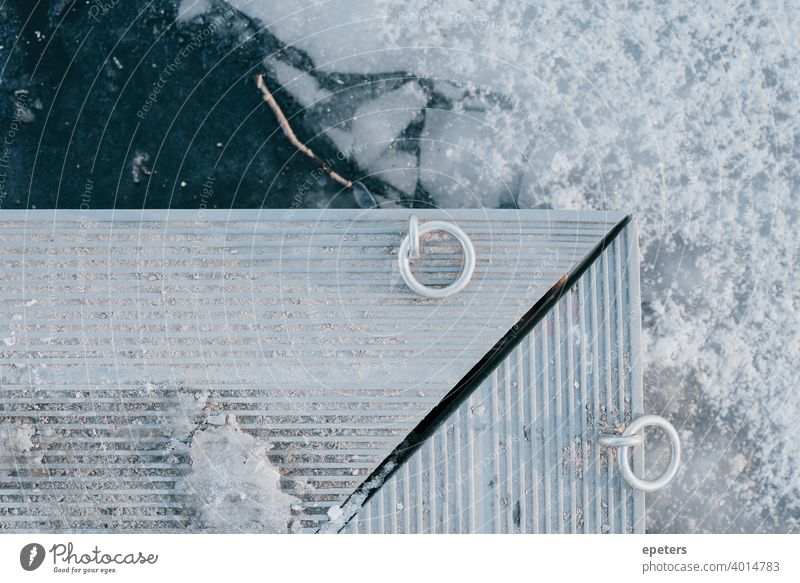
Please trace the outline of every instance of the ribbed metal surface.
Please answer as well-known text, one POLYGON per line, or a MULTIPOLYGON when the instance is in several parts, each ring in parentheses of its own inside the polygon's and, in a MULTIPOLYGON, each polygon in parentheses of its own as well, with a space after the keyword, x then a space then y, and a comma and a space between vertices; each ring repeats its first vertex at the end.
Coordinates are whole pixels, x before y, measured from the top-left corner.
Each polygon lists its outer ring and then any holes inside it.
MULTIPOLYGON (((406 289, 396 270, 396 250, 407 228, 408 211, 394 211, 205 211, 27 211, 0 211, 0 423, 8 431, 27 431, 33 447, 11 459, 0 455, 0 528, 8 530, 165 531, 190 528, 200 500, 175 488, 192 463, 184 450, 174 447, 212 415, 234 414, 243 430, 270 445, 271 458, 282 473, 284 490, 301 500, 294 510, 300 530, 314 530, 331 506, 338 505, 440 399, 546 290, 576 263, 623 217, 619 214, 536 211, 416 211, 422 220, 454 220, 473 238, 479 258, 475 279, 465 292, 443 301, 422 299, 406 289)), ((460 268, 461 256, 449 241, 432 240, 424 247, 437 253, 414 269, 426 283, 447 283, 460 268)))
MULTIPOLYGON (((596 444, 599 433, 611 433, 642 412, 642 376, 640 358, 638 255, 634 228, 630 224, 538 325, 424 444, 388 479, 343 530, 349 533, 618 533, 644 532, 644 495, 625 485, 611 456, 617 454, 596 444)), ((641 475, 644 460, 641 447, 635 449, 634 469, 641 475)))

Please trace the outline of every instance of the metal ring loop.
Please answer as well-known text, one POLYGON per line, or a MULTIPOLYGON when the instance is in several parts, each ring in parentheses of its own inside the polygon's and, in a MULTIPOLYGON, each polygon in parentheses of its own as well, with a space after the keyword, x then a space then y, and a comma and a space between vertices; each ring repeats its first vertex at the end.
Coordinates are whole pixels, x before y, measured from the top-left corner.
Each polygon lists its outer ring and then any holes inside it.
POLYGON ((604 435, 598 438, 598 444, 608 447, 637 446, 643 444, 643 437, 637 434, 628 436, 620 435, 604 435))
POLYGON ((632 421, 623 432, 621 436, 602 436, 597 440, 601 444, 610 447, 618 447, 618 463, 621 474, 632 487, 645 492, 653 492, 665 487, 676 475, 679 468, 681 452, 680 440, 677 432, 671 423, 662 417, 655 415, 643 415, 632 421), (630 443, 623 440, 634 437, 639 438, 639 442, 643 444, 643 437, 637 433, 648 426, 655 426, 664 430, 670 440, 671 448, 671 457, 669 466, 663 474, 654 480, 647 480, 639 478, 634 474, 630 464, 628 453, 629 448, 640 444, 630 443))
POLYGON ((455 224, 442 221, 428 221, 421 226, 415 221, 416 217, 412 215, 409 226, 409 233, 403 240, 399 248, 398 258, 400 273, 408 287, 418 294, 429 298, 444 298, 462 291, 467 286, 473 275, 476 264, 476 257, 474 247, 467 234, 455 224), (460 273, 456 280, 449 285, 441 288, 428 287, 420 283, 411 272, 410 266, 411 252, 414 248, 412 241, 416 238, 416 249, 419 254, 419 238, 423 235, 435 231, 446 232, 458 240, 464 253, 464 264, 460 273), (415 230, 417 236, 413 237, 415 230))
POLYGON ((409 219, 409 232, 408 236, 409 240, 409 248, 408 255, 409 259, 415 259, 419 257, 420 253, 420 238, 418 217, 416 215, 412 215, 409 219))

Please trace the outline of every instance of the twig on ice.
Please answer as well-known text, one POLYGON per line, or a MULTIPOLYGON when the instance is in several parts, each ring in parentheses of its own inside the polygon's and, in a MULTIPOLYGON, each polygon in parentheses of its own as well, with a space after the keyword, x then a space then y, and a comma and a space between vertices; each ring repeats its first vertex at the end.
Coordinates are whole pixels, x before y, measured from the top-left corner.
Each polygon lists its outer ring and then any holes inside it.
POLYGON ((256 75, 256 83, 262 94, 264 102, 270 107, 278 121, 284 133, 290 142, 299 150, 313 160, 328 174, 330 178, 346 188, 353 189, 353 182, 336 173, 328 164, 298 139, 291 127, 287 119, 271 93, 267 88, 262 74, 256 75))

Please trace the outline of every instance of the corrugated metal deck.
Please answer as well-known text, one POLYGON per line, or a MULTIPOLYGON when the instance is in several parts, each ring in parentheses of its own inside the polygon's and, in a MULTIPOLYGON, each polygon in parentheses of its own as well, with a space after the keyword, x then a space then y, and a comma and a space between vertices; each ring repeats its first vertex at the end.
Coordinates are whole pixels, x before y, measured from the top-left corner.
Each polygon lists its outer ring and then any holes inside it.
MULTIPOLYGON (((445 301, 420 298, 406 288, 396 270, 396 253, 411 211, 235 211, 1 211, 0 216, 0 421, 6 436, 21 435, 31 447, 8 446, 14 455, 0 455, 0 528, 9 531, 181 531, 194 528, 203 492, 187 493, 176 486, 193 464, 182 444, 213 415, 233 414, 244 431, 272 448, 269 456, 281 471, 284 490, 301 500, 293 509, 298 530, 313 531, 328 518, 327 509, 340 505, 442 397, 471 369, 535 302, 590 251, 623 216, 618 213, 583 213, 543 211, 415 211, 422 220, 454 220, 471 236, 479 256, 476 276, 466 291, 445 301)), ((461 254, 448 240, 432 240, 424 248, 436 251, 414 269, 427 284, 447 283, 460 268, 461 254)), ((227 523, 222 531, 253 530, 253 526, 227 523)), ((616 488, 617 477, 608 469, 608 488, 616 488)), ((628 338, 618 326, 612 333, 628 338)))
MULTIPOLYGON (((497 368, 393 474, 344 528, 347 533, 569 533, 644 532, 644 493, 627 486, 613 462, 617 451, 597 445, 599 434, 613 434, 642 413, 642 371, 640 357, 640 313, 637 246, 633 224, 629 225, 497 368)), ((634 470, 642 476, 643 448, 634 449, 634 470)))

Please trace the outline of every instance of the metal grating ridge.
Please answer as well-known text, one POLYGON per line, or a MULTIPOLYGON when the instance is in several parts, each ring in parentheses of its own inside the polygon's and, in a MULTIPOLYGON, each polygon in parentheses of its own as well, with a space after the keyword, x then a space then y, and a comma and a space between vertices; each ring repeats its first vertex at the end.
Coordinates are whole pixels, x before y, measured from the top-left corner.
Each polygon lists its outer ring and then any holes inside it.
MULTIPOLYGON (((336 211, 0 211, 0 436, 21 433, 29 444, 0 457, 0 529, 8 531, 182 531, 187 530, 258 531, 258 524, 199 524, 196 517, 204 502, 203 491, 186 492, 178 486, 194 465, 185 444, 215 416, 234 415, 243 432, 269 448, 270 460, 280 469, 283 490, 299 499, 292 509, 296 531, 313 531, 328 518, 328 509, 339 505, 497 341, 536 300, 588 253, 620 218, 622 214, 539 211, 414 211, 424 219, 454 220, 469 233, 478 251, 478 268, 472 284, 463 293, 443 301, 422 299, 407 290, 396 272, 396 251, 412 211, 336 211)), ((460 267, 461 253, 444 239, 425 242, 437 254, 416 269, 428 283, 445 283, 460 267)))
MULTIPOLYGON (((623 425, 642 412, 642 373, 640 357, 640 315, 637 244, 634 226, 631 222, 523 340, 419 448, 387 479, 342 530, 346 533, 617 533, 644 532, 644 493, 629 488, 620 475, 613 460, 617 450, 597 446, 597 437, 623 425)), ((645 462, 640 447, 634 453, 634 469, 640 473, 645 462)))

